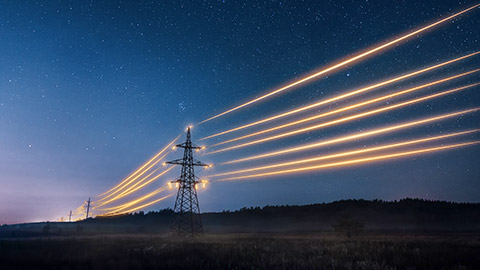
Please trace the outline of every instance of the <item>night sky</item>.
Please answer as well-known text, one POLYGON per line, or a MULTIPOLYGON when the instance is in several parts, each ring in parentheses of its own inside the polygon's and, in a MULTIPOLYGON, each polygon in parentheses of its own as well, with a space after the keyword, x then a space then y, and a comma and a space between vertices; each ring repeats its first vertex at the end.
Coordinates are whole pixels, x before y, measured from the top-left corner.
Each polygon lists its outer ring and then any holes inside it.
MULTIPOLYGON (((94 197, 112 187, 182 132, 186 127, 240 104, 357 52, 473 5, 475 1, 337 1, 0 1, 0 223, 53 220, 76 208, 89 197, 94 197)), ((213 183, 199 194, 201 211, 216 211, 254 206, 319 203, 352 198, 396 200, 407 197, 466 202, 480 202, 480 149, 478 145, 459 149, 379 162, 292 175, 213 183)), ((193 140, 338 94, 480 50, 480 8, 466 14, 409 40, 307 84, 193 128, 193 140)), ((480 106, 480 86, 457 93, 345 124, 216 155, 197 156, 201 161, 213 164, 250 155, 436 115, 480 106)), ((480 112, 375 137, 279 158, 238 165, 238 168, 374 145, 479 128, 480 112)), ((301 115, 306 116, 477 68, 480 55, 343 102, 334 103, 301 115)), ((393 103, 480 81, 479 72, 469 76, 401 98, 389 101, 393 103)), ((207 145, 275 125, 271 124, 197 143, 207 145)), ((155 189, 177 176, 180 168, 175 169, 150 187, 155 189)), ((172 197, 145 210, 155 210, 174 206, 172 197)), ((479 133, 439 143, 478 140, 479 133)), ((229 170, 218 165, 207 172, 199 169, 198 176, 229 170)), ((170 153, 167 159, 181 158, 182 152, 170 153)), ((275 123, 282 123, 301 117, 295 116, 275 123)))

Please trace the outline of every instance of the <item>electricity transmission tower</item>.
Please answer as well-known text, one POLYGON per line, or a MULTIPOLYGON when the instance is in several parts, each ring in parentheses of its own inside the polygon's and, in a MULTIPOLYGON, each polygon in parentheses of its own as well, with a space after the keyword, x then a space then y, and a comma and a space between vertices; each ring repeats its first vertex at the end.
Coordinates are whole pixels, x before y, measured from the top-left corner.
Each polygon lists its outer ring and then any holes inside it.
POLYGON ((182 236, 192 236, 203 235, 203 228, 201 219, 198 199, 197 194, 197 189, 200 183, 206 184, 205 183, 197 180, 194 174, 194 167, 197 166, 209 167, 209 165, 194 159, 192 150, 202 149, 203 148, 192 144, 191 139, 190 126, 187 130, 186 139, 184 143, 176 145, 175 147, 184 148, 184 154, 183 159, 179 159, 167 162, 165 163, 176 165, 181 165, 182 167, 180 177, 169 183, 169 185, 174 184, 178 189, 174 209, 176 216, 172 228, 173 233, 182 236))
POLYGON ((86 201, 87 206, 86 213, 86 218, 84 219, 88 219, 89 215, 90 207, 91 203, 91 199, 89 197, 87 203, 86 201))

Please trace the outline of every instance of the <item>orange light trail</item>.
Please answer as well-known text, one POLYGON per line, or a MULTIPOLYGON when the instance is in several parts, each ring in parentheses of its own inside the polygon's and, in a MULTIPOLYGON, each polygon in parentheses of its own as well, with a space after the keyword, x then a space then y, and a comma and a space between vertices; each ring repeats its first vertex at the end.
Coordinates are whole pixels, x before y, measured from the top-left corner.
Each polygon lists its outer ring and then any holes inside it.
POLYGON ((464 86, 441 92, 436 94, 430 95, 393 105, 365 112, 342 118, 328 122, 299 129, 293 131, 287 132, 272 136, 233 146, 221 149, 207 153, 205 155, 228 151, 252 145, 274 140, 282 138, 289 136, 303 133, 321 128, 332 125, 349 121, 367 116, 372 115, 402 107, 434 98, 445 95, 449 94, 469 88, 479 85, 480 83, 470 84, 471 85, 464 86))
POLYGON ((265 173, 234 177, 217 180, 217 181, 236 180, 250 178, 255 178, 268 176, 275 175, 280 175, 293 173, 298 172, 316 170, 320 169, 325 168, 337 167, 347 165, 357 164, 380 160, 392 159, 392 158, 409 156, 416 155, 423 153, 427 153, 461 147, 480 143, 480 141, 473 141, 469 142, 448 145, 436 147, 427 148, 411 151, 402 152, 389 154, 370 157, 337 162, 297 168, 279 171, 269 172, 265 173))
MULTIPOLYGON (((166 153, 156 161, 149 166, 142 172, 135 177, 133 178, 126 184, 120 188, 106 196, 96 201, 101 202, 111 197, 120 192, 126 188, 128 188, 131 184, 134 186, 138 184, 134 183, 133 182, 150 170, 152 167, 156 165, 166 157, 169 153, 166 153)), ((143 179, 138 182, 142 182, 146 177, 143 178, 143 179)), ((150 173, 147 177, 151 175, 150 173)), ((154 172, 158 170, 158 169, 154 171, 154 172)))
POLYGON ((170 194, 154 201, 147 203, 132 209, 130 209, 117 213, 109 214, 107 215, 105 214, 101 216, 111 216, 120 215, 136 211, 137 210, 142 209, 149 206, 159 202, 168 198, 172 196, 174 194, 170 194))
POLYGON ((376 98, 372 99, 359 103, 348 106, 335 110, 320 114, 314 116, 291 122, 286 124, 280 125, 267 129, 262 130, 258 132, 253 133, 235 138, 211 145, 208 147, 213 147, 229 143, 243 139, 274 131, 277 130, 307 122, 338 113, 354 109, 363 106, 387 99, 405 94, 425 88, 448 81, 454 79, 474 73, 480 71, 480 69, 476 69, 471 71, 460 74, 425 84, 411 88, 391 94, 376 98))
POLYGON ((395 82, 439 68, 467 58, 471 57, 480 53, 478 50, 477 52, 453 59, 436 65, 432 66, 390 79, 371 85, 343 94, 324 100, 292 110, 282 113, 260 120, 247 124, 221 132, 200 139, 200 141, 229 133, 240 130, 260 124, 272 121, 281 118, 294 114, 298 113, 330 103, 336 101, 372 90, 395 82))
POLYGON ((470 7, 445 18, 423 27, 419 29, 404 35, 391 41, 384 43, 372 49, 366 51, 341 62, 325 68, 320 71, 296 81, 259 97, 221 113, 202 121, 198 124, 201 124, 219 117, 254 103, 298 85, 311 80, 329 72, 349 64, 366 57, 374 53, 382 50, 400 42, 411 37, 419 34, 442 23, 450 20, 479 6, 480 4, 475 5, 470 7))
POLYGON ((174 143, 179 139, 181 135, 179 135, 171 142, 164 148, 153 157, 145 163, 129 176, 120 183, 115 186, 109 190, 97 196, 98 197, 100 197, 109 193, 113 191, 118 188, 119 189, 123 188, 123 186, 127 185, 131 182, 126 183, 127 181, 133 177, 142 170, 146 167, 158 157, 166 150, 170 148, 170 146, 174 143))
POLYGON ((76 216, 82 213, 83 211, 83 205, 79 207, 73 211, 72 210, 72 215, 76 216))
POLYGON ((447 134, 438 136, 419 139, 390 144, 363 149, 348 151, 343 152, 324 156, 320 156, 312 158, 296 160, 288 162, 280 163, 264 166, 262 166, 246 169, 211 175, 206 177, 215 177, 236 174, 254 171, 264 170, 274 168, 282 167, 299 164, 322 160, 335 158, 342 157, 364 153, 372 152, 382 150, 404 146, 421 143, 453 137, 472 133, 480 131, 480 129, 471 130, 460 132, 447 134))
POLYGON ((121 193, 107 201, 105 201, 98 205, 96 206, 98 207, 106 204, 119 199, 132 193, 140 189, 149 184, 163 175, 171 170, 174 167, 170 167, 164 171, 147 181, 139 186, 136 186, 141 183, 150 176, 153 172, 143 179, 121 193))
POLYGON ((116 211, 120 211, 127 208, 131 206, 139 203, 167 189, 166 187, 162 187, 160 188, 155 190, 139 198, 126 203, 122 204, 118 206, 108 208, 100 209, 95 209, 98 211, 109 211, 109 213, 115 212, 116 211))
POLYGON ((457 116, 473 112, 479 111, 480 107, 475 108, 456 112, 437 116, 424 119, 416 121, 409 122, 385 128, 383 128, 346 136, 325 141, 321 141, 316 143, 309 144, 285 149, 252 156, 222 163, 218 165, 236 163, 259 159, 284 154, 310 149, 332 144, 371 136, 385 133, 405 128, 410 127, 441 120, 457 116))

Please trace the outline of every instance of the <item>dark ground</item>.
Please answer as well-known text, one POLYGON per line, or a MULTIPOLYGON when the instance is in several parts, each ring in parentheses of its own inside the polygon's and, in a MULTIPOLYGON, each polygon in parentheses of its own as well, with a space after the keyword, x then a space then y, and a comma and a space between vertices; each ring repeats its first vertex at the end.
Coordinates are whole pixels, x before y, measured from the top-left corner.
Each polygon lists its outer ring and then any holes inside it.
POLYGON ((386 235, 361 235, 350 238, 331 233, 318 234, 280 235, 268 234, 256 235, 252 234, 234 235, 207 235, 201 238, 189 239, 176 239, 163 236, 143 234, 125 235, 103 235, 76 237, 59 236, 32 238, 6 238, 0 241, 0 269, 163 269, 437 269, 480 269, 480 234, 408 235, 404 234, 386 235))
POLYGON ((241 209, 216 213, 201 213, 206 236, 199 238, 180 239, 167 236, 175 215, 171 209, 154 212, 132 214, 114 217, 90 219, 78 222, 43 222, 0 226, 0 270, 19 269, 119 269, 289 269, 406 269, 413 270, 417 269, 453 270, 480 269, 480 204, 405 199, 400 201, 388 202, 382 201, 348 200, 329 203, 300 206, 271 206, 241 209))

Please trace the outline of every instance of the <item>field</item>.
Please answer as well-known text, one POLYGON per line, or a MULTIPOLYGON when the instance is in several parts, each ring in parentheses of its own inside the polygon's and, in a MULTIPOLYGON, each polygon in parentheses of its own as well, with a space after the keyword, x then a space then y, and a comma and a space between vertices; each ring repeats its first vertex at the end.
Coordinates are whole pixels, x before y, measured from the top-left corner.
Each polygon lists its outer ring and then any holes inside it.
POLYGON ((163 236, 142 234, 124 235, 70 236, 60 236, 29 238, 7 238, 0 240, 0 269, 163 269, 383 269, 480 269, 480 234, 419 235, 407 234, 382 235, 378 234, 362 235, 350 238, 334 234, 326 234, 294 235, 262 234, 258 235, 249 234, 229 235, 207 235, 201 238, 179 239, 163 236))

